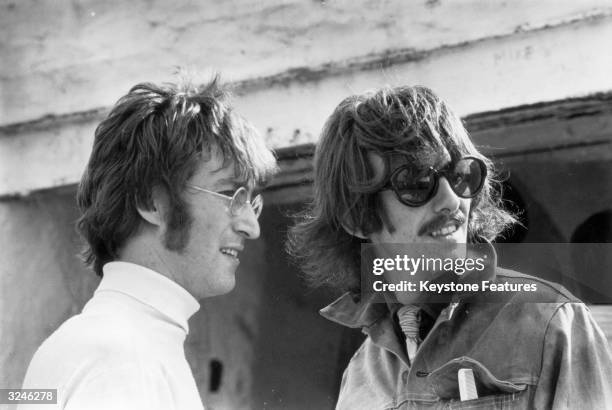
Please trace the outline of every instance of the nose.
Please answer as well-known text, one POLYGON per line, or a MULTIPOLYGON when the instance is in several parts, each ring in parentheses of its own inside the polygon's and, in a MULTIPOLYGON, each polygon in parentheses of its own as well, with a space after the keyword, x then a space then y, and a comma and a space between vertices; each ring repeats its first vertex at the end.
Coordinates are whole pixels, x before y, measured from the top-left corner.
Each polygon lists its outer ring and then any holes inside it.
POLYGON ((433 208, 436 213, 445 211, 451 213, 456 212, 459 208, 461 203, 460 199, 457 194, 453 191, 446 177, 440 177, 438 184, 437 192, 432 200, 433 208))
POLYGON ((234 230, 240 234, 247 239, 257 239, 260 235, 260 226, 257 218, 251 206, 246 205, 239 215, 234 216, 234 230))

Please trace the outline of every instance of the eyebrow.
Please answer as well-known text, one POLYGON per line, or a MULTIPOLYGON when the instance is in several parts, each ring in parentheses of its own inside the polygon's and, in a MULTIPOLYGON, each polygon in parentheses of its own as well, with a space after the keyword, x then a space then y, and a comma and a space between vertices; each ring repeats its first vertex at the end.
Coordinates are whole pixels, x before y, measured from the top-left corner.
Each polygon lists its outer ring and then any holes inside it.
POLYGON ((233 189, 237 189, 241 186, 242 186, 241 182, 237 180, 234 178, 224 178, 215 182, 213 189, 221 189, 226 187, 224 186, 230 185, 233 189))
POLYGON ((251 184, 246 180, 238 179, 234 177, 227 177, 229 178, 224 178, 217 181, 214 185, 214 189, 218 190, 222 189, 226 191, 225 186, 230 185, 232 190, 236 190, 241 187, 244 187, 254 193, 262 191, 262 187, 257 184, 251 184))

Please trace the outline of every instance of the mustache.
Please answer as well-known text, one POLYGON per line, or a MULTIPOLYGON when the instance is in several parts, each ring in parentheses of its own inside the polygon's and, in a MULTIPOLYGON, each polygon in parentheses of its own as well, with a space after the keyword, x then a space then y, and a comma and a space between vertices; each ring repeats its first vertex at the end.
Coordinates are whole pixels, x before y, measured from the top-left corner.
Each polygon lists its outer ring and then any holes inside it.
POLYGON ((422 226, 420 230, 418 231, 418 235, 423 235, 429 232, 432 232, 438 230, 452 222, 458 226, 462 225, 466 222, 467 218, 461 211, 458 210, 451 214, 443 214, 436 217, 422 226))

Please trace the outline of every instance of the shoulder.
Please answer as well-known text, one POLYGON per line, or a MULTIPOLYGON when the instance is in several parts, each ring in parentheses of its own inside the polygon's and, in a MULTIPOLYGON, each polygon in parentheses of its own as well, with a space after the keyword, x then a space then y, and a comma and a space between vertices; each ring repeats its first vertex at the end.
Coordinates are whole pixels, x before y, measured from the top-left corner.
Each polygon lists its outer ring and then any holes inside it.
POLYGON ((138 363, 146 353, 146 344, 141 335, 127 324, 119 320, 113 321, 108 318, 87 317, 81 314, 70 318, 65 322, 41 344, 33 356, 28 369, 26 379, 32 382, 50 380, 56 383, 66 383, 77 374, 81 374, 127 363, 138 363))
POLYGON ((93 353, 104 353, 110 350, 116 353, 123 351, 131 352, 142 347, 138 347, 143 337, 136 324, 117 316, 89 315, 80 314, 68 319, 42 344, 41 349, 53 352, 78 353, 81 349, 93 353))
POLYGON ((124 409, 157 408, 149 400, 168 390, 165 384, 168 378, 165 370, 160 364, 137 339, 131 338, 129 334, 105 333, 112 328, 101 322, 95 331, 90 324, 82 326, 75 320, 69 320, 44 342, 35 354, 28 368, 24 383, 24 388, 46 387, 58 389, 58 402, 63 408, 94 409, 111 408, 124 409), (131 406, 137 402, 150 404, 151 406, 131 406), (126 398, 135 399, 127 402, 126 398), (80 333, 89 330, 88 334, 80 333))
POLYGON ((533 291, 523 291, 515 292, 512 296, 512 301, 515 302, 523 301, 528 302, 551 303, 568 303, 566 302, 580 303, 581 301, 560 284, 545 280, 534 276, 503 268, 497 268, 495 282, 506 282, 516 284, 526 284, 533 285, 533 291))
POLYGON ((504 334, 511 324, 516 339, 524 340, 531 346, 541 346, 550 330, 558 325, 559 311, 565 311, 578 312, 586 318, 590 317, 588 309, 584 304, 561 285, 532 276, 511 270, 502 268, 496 270, 495 284, 508 285, 509 291, 489 291, 479 293, 469 300, 471 319, 479 323, 495 333, 504 334), (520 291, 517 285, 521 285, 520 291))
POLYGON ((557 309, 549 324, 547 332, 550 336, 560 336, 567 340, 568 343, 584 342, 584 346, 589 346, 594 347, 597 343, 607 348, 610 347, 603 332, 593 317, 589 308, 583 303, 565 303, 557 309))

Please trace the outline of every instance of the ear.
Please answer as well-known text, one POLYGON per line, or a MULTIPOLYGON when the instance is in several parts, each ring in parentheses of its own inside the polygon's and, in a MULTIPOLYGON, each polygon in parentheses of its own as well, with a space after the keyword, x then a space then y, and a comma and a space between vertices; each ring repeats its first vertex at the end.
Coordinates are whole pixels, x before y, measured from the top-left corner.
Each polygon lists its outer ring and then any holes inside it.
POLYGON ((139 214, 144 220, 153 225, 159 227, 165 224, 165 216, 168 205, 168 199, 164 190, 159 187, 153 187, 151 195, 151 206, 147 208, 137 204, 137 210, 139 214))
POLYGON ((357 228, 353 228, 348 224, 344 222, 343 221, 342 226, 343 228, 349 235, 357 237, 361 239, 367 240, 368 239, 363 233, 361 229, 357 228))

